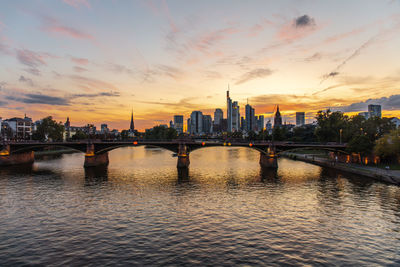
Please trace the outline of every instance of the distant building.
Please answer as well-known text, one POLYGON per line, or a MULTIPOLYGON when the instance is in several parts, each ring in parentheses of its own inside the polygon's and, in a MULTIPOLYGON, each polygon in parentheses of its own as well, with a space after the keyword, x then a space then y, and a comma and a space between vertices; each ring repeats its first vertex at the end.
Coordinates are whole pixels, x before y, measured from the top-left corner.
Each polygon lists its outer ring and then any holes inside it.
POLYGON ((174 115, 174 119, 173 126, 177 132, 179 134, 183 133, 183 128, 184 116, 182 115, 174 115))
POLYGON ((203 115, 201 111, 194 111, 191 113, 190 120, 190 133, 195 135, 202 134, 203 132, 203 115))
POLYGON ((259 115, 257 119, 256 131, 263 131, 264 129, 264 117, 263 115, 259 115))
POLYGON ((241 120, 241 122, 240 127, 241 131, 245 131, 246 129, 246 121, 244 117, 242 115, 241 120))
POLYGON ((130 127, 128 131, 128 133, 129 137, 134 137, 135 135, 134 123, 133 114, 133 110, 132 108, 131 116, 130 127))
POLYGON ((296 112, 296 126, 301 126, 305 124, 305 112, 296 112))
POLYGON ((204 133, 208 134, 212 132, 212 119, 211 115, 203 115, 203 128, 202 126, 203 133, 204 133))
POLYGON ((101 133, 104 134, 108 134, 109 132, 108 125, 106 124, 101 124, 101 133))
POLYGON ((369 119, 369 112, 362 112, 358 113, 359 116, 363 116, 365 119, 369 119))
POLYGON ((245 110, 245 117, 246 115, 245 122, 246 126, 245 129, 247 132, 254 131, 256 126, 255 123, 255 110, 251 105, 247 104, 246 103, 245 110))
POLYGON ((12 134, 12 138, 20 139, 27 140, 25 139, 30 139, 32 135, 32 130, 33 124, 32 119, 28 117, 27 118, 26 114, 24 118, 20 118, 16 117, 10 119, 4 120, 4 124, 5 122, 11 130, 12 134))
POLYGON ((268 120, 268 122, 266 124, 266 130, 270 135, 272 132, 272 124, 270 120, 268 120))
POLYGON ((369 107, 368 108, 369 118, 376 117, 382 118, 381 107, 381 105, 375 105, 371 104, 367 106, 369 107))
POLYGON ((191 120, 189 117, 187 120, 187 132, 190 133, 191 133, 191 120))
POLYGON ((279 104, 277 107, 277 110, 275 114, 274 121, 274 128, 277 127, 283 126, 282 125, 282 117, 279 110, 279 104))
POLYGON ((237 101, 232 102, 232 101, 229 95, 229 89, 228 87, 227 96, 227 131, 230 132, 238 131, 240 128, 240 106, 239 106, 237 101))
POLYGON ((223 117, 223 113, 222 109, 217 108, 214 113, 214 125, 221 125, 223 117))

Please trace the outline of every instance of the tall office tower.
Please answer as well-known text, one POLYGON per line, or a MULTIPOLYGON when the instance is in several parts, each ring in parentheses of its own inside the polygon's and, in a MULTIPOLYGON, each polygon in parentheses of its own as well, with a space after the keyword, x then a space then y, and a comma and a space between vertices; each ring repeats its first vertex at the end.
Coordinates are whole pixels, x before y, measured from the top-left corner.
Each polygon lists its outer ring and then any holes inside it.
POLYGON ((229 87, 228 85, 227 98, 227 132, 232 132, 232 101, 229 95, 229 87))
POLYGON ((203 126, 202 128, 204 133, 211 133, 212 127, 212 119, 211 115, 203 115, 203 126))
POLYGON ((301 126, 305 124, 305 112, 296 112, 296 126, 301 126))
POLYGON ((231 125, 231 131, 236 132, 236 131, 240 131, 240 106, 239 106, 237 101, 234 101, 232 104, 232 108, 231 125))
POLYGON ((282 119, 279 109, 279 104, 277 107, 277 110, 275 114, 274 121, 274 128, 277 127, 283 126, 282 125, 282 119))
POLYGON ((246 129, 246 121, 244 117, 242 115, 241 118, 241 122, 240 127, 241 131, 245 131, 246 129))
POLYGON ((187 132, 190 133, 191 133, 191 120, 189 117, 187 120, 187 132))
POLYGON ((247 104, 245 107, 245 113, 246 119, 245 117, 246 128, 245 126, 246 131, 254 131, 256 127, 255 122, 255 111, 252 107, 251 105, 247 104))
POLYGON ((191 113, 190 120, 190 133, 193 134, 199 134, 203 133, 203 115, 201 111, 194 111, 191 113))
POLYGON ((369 107, 368 108, 369 118, 376 117, 377 117, 381 118, 382 116, 381 109, 381 105, 375 105, 371 104, 367 106, 369 107))
POLYGON ((214 113, 214 125, 221 125, 223 117, 223 111, 221 109, 217 108, 214 113))
POLYGON ((257 120, 257 131, 263 131, 264 129, 264 117, 263 115, 259 115, 258 119, 257 120))
POLYGON ((173 122, 174 127, 178 134, 184 133, 183 132, 183 126, 184 116, 182 115, 174 115, 174 124, 173 122))

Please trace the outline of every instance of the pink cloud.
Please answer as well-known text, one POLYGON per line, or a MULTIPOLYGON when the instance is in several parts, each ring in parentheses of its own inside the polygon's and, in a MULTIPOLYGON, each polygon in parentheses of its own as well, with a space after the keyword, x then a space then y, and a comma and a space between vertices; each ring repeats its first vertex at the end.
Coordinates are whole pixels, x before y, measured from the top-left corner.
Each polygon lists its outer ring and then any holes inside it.
POLYGON ((63 2, 75 8, 81 8, 79 7, 84 6, 88 8, 90 8, 91 7, 89 1, 87 0, 63 0, 63 2))
POLYGON ((42 16, 43 24, 43 25, 42 29, 45 31, 63 36, 70 37, 77 39, 83 39, 94 40, 95 38, 91 35, 75 28, 61 24, 59 21, 54 18, 47 16, 42 16))
POLYGON ((71 57, 71 61, 77 64, 82 65, 88 65, 89 61, 89 60, 85 58, 81 58, 71 57))

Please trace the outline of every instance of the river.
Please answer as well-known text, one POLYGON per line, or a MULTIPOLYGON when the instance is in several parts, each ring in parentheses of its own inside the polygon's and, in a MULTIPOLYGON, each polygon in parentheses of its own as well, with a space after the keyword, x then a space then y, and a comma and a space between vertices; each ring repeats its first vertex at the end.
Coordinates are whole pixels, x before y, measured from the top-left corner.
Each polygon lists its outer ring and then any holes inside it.
POLYGON ((176 160, 167 150, 136 148, 118 148, 109 153, 110 164, 107 168, 83 169, 84 154, 66 154, 59 157, 38 159, 32 167, 0 168, 0 266, 13 265, 86 265, 90 266, 125 265, 153 266, 158 265, 200 266, 267 265, 400 265, 400 187, 378 182, 365 178, 343 174, 306 163, 280 158, 278 171, 262 171, 258 163, 259 153, 247 148, 222 147, 201 149, 191 153, 189 175, 177 175, 176 160))

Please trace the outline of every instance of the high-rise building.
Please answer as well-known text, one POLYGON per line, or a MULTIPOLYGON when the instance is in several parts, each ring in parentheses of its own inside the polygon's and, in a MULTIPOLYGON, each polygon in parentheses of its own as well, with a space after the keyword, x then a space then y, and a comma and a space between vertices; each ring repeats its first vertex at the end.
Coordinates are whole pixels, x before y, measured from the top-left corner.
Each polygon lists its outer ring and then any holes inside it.
POLYGON ((371 104, 367 106, 369 107, 368 108, 369 118, 376 117, 377 117, 381 118, 382 116, 381 109, 381 105, 375 105, 371 104))
POLYGON ((232 132, 232 101, 229 95, 229 87, 228 85, 227 98, 227 130, 228 132, 232 132))
POLYGON ((101 124, 101 132, 102 134, 109 133, 108 125, 106 124, 101 124))
POLYGON ((173 123, 174 127, 178 134, 183 133, 183 123, 184 119, 183 115, 174 115, 174 121, 173 123))
POLYGON ((247 104, 245 107, 245 120, 246 128, 245 126, 246 131, 254 131, 256 127, 255 118, 255 111, 252 107, 251 105, 247 104))
POLYGON ((191 120, 189 117, 187 120, 187 132, 190 133, 191 133, 191 120))
POLYGON ((282 125, 282 119, 279 109, 279 104, 277 107, 277 110, 275 114, 274 121, 274 128, 277 127, 283 126, 282 125))
POLYGON ((270 135, 272 131, 272 125, 270 120, 268 120, 268 122, 266 124, 266 130, 267 130, 270 135))
POLYGON ((234 101, 232 104, 232 108, 231 125, 231 131, 235 132, 240 130, 240 106, 239 106, 237 101, 234 101))
POLYGON ((296 112, 296 126, 301 126, 305 124, 305 112, 296 112))
POLYGON ((214 125, 221 125, 221 122, 223 118, 223 113, 222 109, 217 108, 214 113, 214 125))
POLYGON ((263 131, 264 129, 264 115, 259 115, 257 121, 257 127, 256 131, 263 131))
POLYGON ((203 133, 211 133, 212 131, 212 119, 211 115, 203 115, 203 128, 202 126, 203 133))
POLYGON ((240 127, 241 131, 245 131, 246 129, 246 121, 244 117, 242 115, 241 118, 241 123, 240 127))
POLYGON ((193 134, 199 134, 203 133, 203 115, 201 111, 194 111, 191 113, 190 120, 190 133, 193 134))

